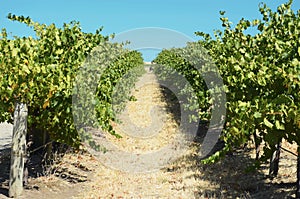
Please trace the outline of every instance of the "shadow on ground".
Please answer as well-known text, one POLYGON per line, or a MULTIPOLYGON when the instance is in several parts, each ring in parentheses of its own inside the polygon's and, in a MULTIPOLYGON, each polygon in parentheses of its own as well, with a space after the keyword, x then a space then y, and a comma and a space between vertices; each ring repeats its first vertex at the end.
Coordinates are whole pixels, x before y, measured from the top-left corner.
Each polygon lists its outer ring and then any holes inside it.
POLYGON ((240 151, 236 151, 218 162, 213 164, 207 165, 202 164, 196 155, 192 155, 184 157, 177 161, 182 162, 186 162, 185 165, 191 165, 183 168, 179 166, 166 169, 170 171, 187 170, 194 170, 193 174, 187 177, 197 179, 199 182, 204 181, 208 181, 210 184, 205 187, 202 182, 201 186, 196 187, 195 198, 263 198, 276 198, 280 199, 287 198, 292 198, 296 189, 296 183, 289 181, 284 181, 280 180, 286 176, 285 172, 288 172, 283 164, 281 167, 282 172, 277 179, 272 180, 268 179, 266 172, 267 168, 265 164, 259 169, 255 171, 249 171, 249 166, 253 164, 253 159, 247 153, 240 151))
MULTIPOLYGON (((8 197, 9 183, 10 163, 10 157, 11 149, 8 147, 5 148, 0 150, 0 177, 0 196, 1 194, 8 197)), ((29 160, 28 165, 28 178, 35 178, 44 175, 43 170, 42 161, 42 157, 41 152, 32 155, 29 160)), ((27 186, 24 186, 25 189, 29 189, 31 187, 27 186)))
POLYGON ((8 191, 9 183, 8 185, 9 176, 10 158, 10 148, 6 147, 2 148, 4 149, 0 149, 0 196, 1 194, 7 196, 8 196, 8 191))
MULTIPOLYGON (((36 179, 42 176, 49 176, 53 174, 61 178, 69 178, 65 181, 74 181, 79 182, 80 180, 69 175, 66 169, 58 167, 58 164, 63 155, 66 151, 65 146, 60 148, 56 148, 53 154, 56 156, 50 161, 45 163, 45 153, 43 149, 37 150, 30 155, 29 159, 26 164, 25 164, 28 170, 28 174, 27 179, 36 179)), ((0 149, 0 196, 3 195, 8 197, 9 184, 10 162, 10 156, 11 150, 8 145, 6 148, 0 149)), ((24 189, 32 189, 39 190, 39 187, 30 183, 24 183, 24 189)), ((24 178, 25 180, 25 175, 24 178)))
MULTIPOLYGON (((167 172, 179 171, 183 172, 191 170, 193 174, 187 177, 195 179, 200 184, 195 189, 195 198, 256 198, 254 199, 275 198, 281 199, 286 198, 294 198, 295 194, 296 186, 294 175, 291 168, 296 169, 296 158, 286 154, 281 156, 280 168, 278 176, 272 180, 268 178, 267 173, 269 168, 267 164, 263 165, 257 170, 249 169, 254 163, 254 159, 250 156, 252 149, 238 149, 225 157, 220 161, 216 163, 208 165, 202 164, 197 154, 200 150, 201 144, 206 134, 208 124, 204 123, 200 123, 195 141, 192 145, 195 150, 195 153, 190 154, 179 159, 166 169, 167 172), (204 181, 209 183, 205 186, 204 181), (184 163, 184 166, 183 166, 179 163, 184 163)), ((173 116, 178 124, 180 123, 180 106, 176 97, 170 90, 164 87, 161 87, 161 91, 168 105, 166 108, 173 116)), ((219 141, 211 152, 213 153, 221 149, 224 145, 223 141, 219 141)))

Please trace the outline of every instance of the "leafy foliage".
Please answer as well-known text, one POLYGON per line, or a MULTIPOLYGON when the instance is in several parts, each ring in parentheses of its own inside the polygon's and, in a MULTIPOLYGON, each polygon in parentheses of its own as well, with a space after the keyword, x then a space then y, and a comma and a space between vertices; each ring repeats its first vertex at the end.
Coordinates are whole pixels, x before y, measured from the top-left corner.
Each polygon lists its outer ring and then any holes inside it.
MULTIPOLYGON (((73 121, 72 108, 72 102, 73 88, 76 75, 80 67, 86 58, 93 49, 103 43, 108 41, 109 37, 100 34, 102 28, 96 30, 96 33, 83 33, 78 22, 72 22, 69 24, 64 24, 62 28, 58 28, 54 24, 48 25, 42 24, 32 21, 29 17, 17 16, 9 14, 8 19, 21 22, 34 29, 36 37, 21 38, 15 37, 9 40, 4 28, 1 33, 0 50, 0 90, 0 121, 12 121, 11 115, 14 110, 14 106, 16 102, 28 103, 28 127, 32 130, 36 129, 49 132, 52 138, 57 141, 76 146, 80 144, 79 137, 73 121)), ((103 79, 101 85, 117 81, 120 75, 126 72, 127 68, 138 66, 142 61, 141 55, 136 52, 131 52, 117 59, 111 69, 104 74, 114 74, 114 76, 107 76, 107 79, 103 79)), ((103 86, 100 86, 98 92, 103 93, 111 91, 104 91, 103 86)), ((107 118, 103 124, 108 122, 107 118)), ((99 110, 99 115, 103 112, 99 110)))
POLYGON ((259 9, 263 17, 263 20, 255 20, 251 22, 247 20, 243 19, 232 29, 230 23, 222 14, 221 19, 225 28, 224 32, 215 32, 216 40, 203 33, 197 33, 198 35, 205 36, 204 40, 199 42, 206 47, 218 66, 224 82, 227 87, 227 98, 228 102, 227 115, 227 120, 224 132, 223 138, 228 147, 237 146, 245 143, 249 140, 251 135, 256 134, 256 141, 259 145, 264 140, 264 154, 260 160, 267 160, 275 150, 275 145, 283 138, 290 142, 296 141, 300 145, 299 135, 299 120, 300 69, 299 34, 300 26, 299 11, 295 14, 291 9, 292 1, 278 7, 276 12, 271 11, 266 5, 261 5, 259 9), (257 27, 260 32, 252 36, 243 32, 251 26, 257 27))
MULTIPOLYGON (((279 6, 276 11, 272 11, 263 3, 259 9, 262 15, 262 20, 256 20, 250 21, 242 18, 234 28, 225 16, 225 12, 220 12, 222 24, 225 30, 215 31, 214 38, 208 34, 201 32, 195 33, 204 39, 197 42, 205 47, 217 66, 226 88, 227 108, 226 123, 222 134, 222 138, 225 142, 226 146, 223 150, 212 156, 203 162, 214 162, 221 155, 235 147, 247 144, 254 134, 256 144, 263 144, 263 156, 259 159, 264 161, 268 159, 276 148, 275 145, 283 138, 292 143, 294 140, 299 146, 300 142, 300 111, 299 107, 300 91, 300 45, 299 34, 300 28, 299 9, 296 14, 291 8, 292 0, 287 3, 279 6), (246 34, 245 31, 250 27, 256 27, 259 32, 255 35, 246 34)), ((172 53, 172 50, 166 50, 161 52, 154 61, 163 64, 185 71, 188 81, 197 88, 198 96, 205 96, 204 99, 208 96, 207 90, 203 89, 203 84, 202 80, 193 75, 194 73, 186 59, 172 53), (201 87, 196 87, 198 81, 201 87)), ((210 100, 206 100, 199 101, 199 103, 206 103, 210 100)), ((207 104, 201 107, 209 107, 207 104)))
MULTIPOLYGON (((173 80, 173 84, 179 89, 181 90, 180 93, 181 96, 189 96, 188 101, 188 103, 183 104, 186 109, 196 110, 197 108, 198 115, 203 121, 207 121, 209 118, 210 112, 208 111, 211 104, 209 102, 209 95, 207 91, 207 87, 204 80, 198 70, 194 67, 192 63, 188 61, 183 57, 185 53, 181 51, 188 48, 188 47, 181 49, 166 49, 159 53, 157 57, 153 61, 161 67, 155 67, 154 71, 158 78, 162 80, 172 80, 173 76, 176 72, 183 75, 184 79, 190 84, 180 82, 182 78, 178 78, 173 80), (190 96, 189 93, 195 93, 196 96, 190 96)), ((195 120, 195 117, 190 119, 195 120)))

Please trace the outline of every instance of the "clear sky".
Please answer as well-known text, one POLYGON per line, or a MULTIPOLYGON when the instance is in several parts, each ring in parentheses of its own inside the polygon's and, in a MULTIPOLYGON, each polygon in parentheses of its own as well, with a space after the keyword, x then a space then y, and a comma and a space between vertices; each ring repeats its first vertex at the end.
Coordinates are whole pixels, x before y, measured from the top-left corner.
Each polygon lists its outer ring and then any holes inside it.
MULTIPOLYGON (((103 35, 115 34, 137 28, 152 27, 168 28, 185 34, 195 40, 199 39, 194 34, 195 31, 202 31, 208 33, 213 33, 213 30, 222 28, 219 18, 219 11, 224 10, 229 20, 235 23, 239 21, 242 17, 252 20, 252 19, 261 18, 258 9, 259 2, 263 2, 273 9, 289 0, 205 0, 129 0, 52 0, 0 0, 0 28, 5 28, 14 35, 23 36, 34 35, 34 33, 24 25, 9 21, 6 17, 9 13, 20 15, 29 16, 35 21, 48 24, 54 23, 60 27, 64 22, 68 23, 73 20, 79 21, 84 32, 94 32, 98 27, 104 26, 103 35)), ((300 9, 300 0, 294 0, 293 7, 295 11, 300 9)), ((151 55, 145 55, 145 61, 149 61, 151 55)))

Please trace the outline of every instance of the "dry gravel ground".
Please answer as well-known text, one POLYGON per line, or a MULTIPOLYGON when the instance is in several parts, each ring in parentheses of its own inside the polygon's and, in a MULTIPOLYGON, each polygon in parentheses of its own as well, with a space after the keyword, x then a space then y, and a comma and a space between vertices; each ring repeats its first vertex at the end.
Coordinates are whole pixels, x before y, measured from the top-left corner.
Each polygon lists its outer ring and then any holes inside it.
MULTIPOLYGON (((202 165, 199 161, 197 153, 201 144, 192 142, 188 151, 174 162, 155 172, 143 173, 129 173, 111 169, 104 166, 94 157, 85 152, 78 152, 68 153, 61 159, 57 160, 45 174, 47 175, 30 179, 28 188, 24 192, 21 198, 25 199, 29 198, 33 199, 48 198, 62 199, 69 198, 78 199, 119 198, 180 198, 184 199, 199 198, 277 198, 279 199, 296 197, 293 193, 295 189, 296 173, 296 157, 283 151, 281 157, 279 175, 272 180, 267 178, 268 170, 268 165, 264 165, 257 171, 245 172, 253 159, 255 152, 251 149, 243 149, 243 153, 238 150, 227 156, 221 161, 212 165, 202 165)), ((143 128, 150 125, 153 118, 149 113, 153 105, 161 106, 164 113, 164 125, 160 133, 146 139, 141 139, 127 135, 121 124, 114 123, 115 128, 124 138, 118 139, 112 136, 106 135, 107 139, 123 150, 140 153, 157 149, 173 139, 177 131, 178 123, 178 105, 171 94, 161 88, 156 84, 151 73, 147 73, 140 80, 152 79, 154 83, 145 85, 133 91, 133 95, 138 100, 129 102, 127 108, 127 117, 143 128), (170 96, 166 101, 163 96, 170 96)), ((2 193, 1 198, 5 198, 8 183, 7 179, 1 179, 2 193)), ((294 151, 297 146, 284 143, 284 147, 294 151)), ((6 156, 1 156, 0 169, 6 168, 4 162, 6 156)))

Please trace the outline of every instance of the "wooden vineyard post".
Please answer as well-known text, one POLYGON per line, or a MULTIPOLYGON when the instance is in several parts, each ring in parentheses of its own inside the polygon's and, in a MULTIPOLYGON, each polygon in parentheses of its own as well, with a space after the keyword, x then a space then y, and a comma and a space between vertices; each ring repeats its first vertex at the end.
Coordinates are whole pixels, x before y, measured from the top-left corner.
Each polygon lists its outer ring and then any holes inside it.
POLYGON ((9 189, 9 197, 17 197, 22 193, 23 189, 23 179, 24 161, 26 153, 26 141, 27 125, 27 121, 28 109, 26 104, 24 103, 16 103, 14 114, 13 137, 12 137, 11 160, 10 174, 9 189))
POLYGON ((260 149, 260 144, 258 139, 257 136, 256 132, 253 134, 254 138, 255 148, 255 152, 256 156, 255 154, 255 160, 257 161, 259 159, 260 149))
POLYGON ((272 177, 276 177, 278 173, 279 167, 280 152, 281 148, 281 142, 280 140, 276 146, 276 150, 274 151, 270 161, 269 175, 272 179, 272 177))

